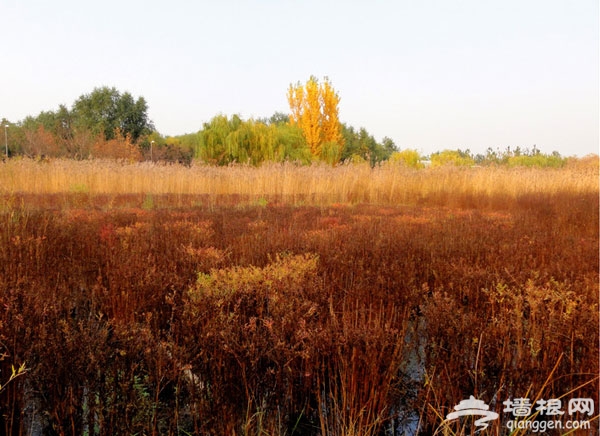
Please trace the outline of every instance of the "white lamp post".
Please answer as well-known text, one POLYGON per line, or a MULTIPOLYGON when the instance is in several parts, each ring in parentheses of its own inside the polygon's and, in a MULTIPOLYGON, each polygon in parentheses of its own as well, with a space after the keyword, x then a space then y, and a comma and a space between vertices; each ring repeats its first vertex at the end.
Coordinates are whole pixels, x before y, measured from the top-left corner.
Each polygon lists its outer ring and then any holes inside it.
POLYGON ((8 157, 8 149, 7 134, 7 130, 8 126, 9 125, 5 124, 5 154, 7 159, 8 157))
POLYGON ((150 144, 150 149, 151 161, 153 161, 153 145, 155 142, 153 139, 150 144))

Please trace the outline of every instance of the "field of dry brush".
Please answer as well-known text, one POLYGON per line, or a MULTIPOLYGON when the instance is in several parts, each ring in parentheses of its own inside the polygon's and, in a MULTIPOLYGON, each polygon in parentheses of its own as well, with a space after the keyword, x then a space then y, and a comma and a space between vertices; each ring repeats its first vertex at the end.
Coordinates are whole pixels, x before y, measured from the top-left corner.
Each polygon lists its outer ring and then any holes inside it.
POLYGON ((598 405, 599 247, 598 159, 594 165, 574 165, 558 170, 483 168, 410 170, 395 166, 296 167, 292 165, 216 168, 94 162, 13 160, 0 164, 0 382, 6 383, 13 368, 25 363, 26 372, 0 389, 0 434, 117 435, 317 435, 450 434, 470 434, 469 422, 441 423, 456 404, 474 394, 503 417, 492 424, 487 434, 507 434, 503 401, 512 398, 593 398, 598 405))

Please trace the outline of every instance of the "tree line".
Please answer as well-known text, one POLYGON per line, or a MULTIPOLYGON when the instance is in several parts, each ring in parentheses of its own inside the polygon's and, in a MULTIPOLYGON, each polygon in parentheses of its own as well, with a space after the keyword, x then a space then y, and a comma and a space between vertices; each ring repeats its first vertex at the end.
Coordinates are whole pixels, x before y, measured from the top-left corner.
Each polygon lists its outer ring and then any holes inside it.
POLYGON ((488 149, 485 155, 474 155, 468 150, 446 150, 426 156, 413 149, 399 150, 390 138, 385 137, 379 142, 363 127, 356 129, 339 120, 339 95, 327 77, 321 82, 312 75, 305 83, 291 84, 287 91, 290 113, 275 112, 271 117, 245 120, 238 115, 219 114, 203 124, 201 129, 194 133, 167 137, 160 134, 148 116, 148 104, 143 97, 135 97, 128 92, 123 93, 112 87, 95 88, 91 93, 81 95, 69 108, 62 104, 56 111, 45 111, 13 124, 4 118, 1 125, 5 127, 5 148, 3 155, 12 156, 74 158, 72 159, 115 158, 135 161, 150 160, 190 164, 194 159, 214 165, 228 165, 234 163, 258 165, 264 162, 281 162, 288 161, 304 164, 320 161, 333 165, 343 162, 367 162, 372 166, 387 160, 415 168, 448 164, 468 166, 491 164, 502 164, 526 166, 562 166, 567 160, 555 152, 550 155, 543 154, 534 146, 532 150, 516 148, 503 151, 488 149))
POLYGON ((543 153, 534 145, 531 149, 518 147, 514 148, 508 147, 502 150, 498 148, 488 148, 484 154, 480 153, 474 154, 469 149, 445 150, 433 153, 428 156, 424 156, 414 149, 407 149, 392 153, 389 160, 410 167, 418 169, 428 166, 435 167, 449 165, 463 167, 498 165, 512 167, 542 167, 559 168, 565 166, 569 159, 555 151, 549 154, 543 153))
POLYGON ((373 164, 389 158, 396 149, 389 137, 379 144, 363 127, 357 131, 339 121, 338 110, 339 96, 327 78, 321 83, 313 76, 304 84, 290 85, 288 92, 291 114, 277 112, 268 118, 243 120, 239 115, 218 114, 203 124, 201 129, 195 133, 166 137, 158 132, 149 118, 147 101, 142 97, 136 98, 128 92, 123 93, 113 87, 101 87, 79 97, 70 108, 63 104, 55 111, 43 111, 36 116, 30 116, 14 124, 3 118, 2 123, 5 128, 6 155, 10 156, 45 157, 58 157, 79 159, 100 158, 113 158, 177 162, 189 164, 194 159, 217 165, 236 163, 258 165, 266 161, 278 162, 291 161, 306 164, 316 161, 324 161, 330 164, 336 164, 344 160, 366 160, 373 164))
POLYGON ((142 155, 139 145, 146 137, 154 131, 154 127, 147 114, 148 106, 143 96, 136 99, 128 92, 122 93, 115 88, 104 87, 94 89, 91 93, 82 95, 73 103, 71 108, 61 104, 56 111, 42 111, 36 116, 29 116, 14 124, 3 118, 2 123, 5 128, 6 153, 10 156, 45 157, 65 157, 77 159, 86 159, 96 157, 106 157, 140 159, 142 155))

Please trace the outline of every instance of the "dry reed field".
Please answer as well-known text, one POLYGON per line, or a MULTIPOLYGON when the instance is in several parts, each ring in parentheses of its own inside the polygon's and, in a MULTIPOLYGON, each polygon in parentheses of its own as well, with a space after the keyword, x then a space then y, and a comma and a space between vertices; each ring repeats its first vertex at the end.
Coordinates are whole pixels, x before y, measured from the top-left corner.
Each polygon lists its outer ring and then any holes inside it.
POLYGON ((582 420, 592 426, 581 431, 549 430, 539 434, 598 434, 599 214, 597 159, 590 165, 572 165, 560 170, 486 168, 410 170, 399 166, 300 167, 286 164, 251 167, 165 166, 97 161, 49 161, 9 160, 0 166, 0 435, 56 434, 61 435, 467 435, 479 430, 473 416, 449 421, 446 416, 473 394, 500 416, 478 435, 530 434, 528 430, 510 429, 504 402, 511 399, 562 400, 564 414, 549 417, 539 412, 520 418, 522 422, 582 420), (570 398, 592 398, 595 402, 593 413, 566 413, 570 398), (26 370, 8 383, 11 373, 23 364, 26 370))
POLYGON ((326 165, 300 166, 292 164, 267 164, 258 168, 246 166, 217 167, 205 165, 180 166, 95 160, 80 161, 66 160, 37 161, 26 159, 14 159, 0 165, 0 193, 11 194, 25 193, 40 194, 80 194, 92 196, 98 194, 168 194, 181 196, 181 206, 187 206, 185 196, 204 196, 208 201, 217 202, 218 196, 237 196, 248 199, 259 198, 293 205, 344 203, 399 204, 414 203, 469 207, 489 207, 491 201, 512 201, 527 194, 588 193, 598 192, 598 164, 595 158, 585 165, 573 165, 564 171, 532 168, 513 169, 500 167, 462 168, 449 167, 426 170, 414 170, 390 163, 372 169, 369 165, 344 165, 333 168, 326 165))

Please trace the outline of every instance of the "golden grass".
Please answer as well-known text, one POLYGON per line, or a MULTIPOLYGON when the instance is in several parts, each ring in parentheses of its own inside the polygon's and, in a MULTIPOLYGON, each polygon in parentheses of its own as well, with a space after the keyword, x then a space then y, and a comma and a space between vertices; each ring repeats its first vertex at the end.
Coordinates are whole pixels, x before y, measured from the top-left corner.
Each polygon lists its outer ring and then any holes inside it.
POLYGON ((486 167, 462 168, 449 167, 415 170, 392 164, 388 164, 372 169, 367 165, 344 165, 333 168, 324 165, 298 166, 291 164, 268 164, 258 168, 238 165, 229 167, 164 165, 148 163, 128 163, 105 160, 74 161, 66 160, 37 161, 25 159, 13 159, 0 165, 0 194, 23 193, 42 194, 65 193, 108 194, 143 193, 148 194, 213 195, 235 195, 264 198, 295 204, 369 203, 380 204, 405 204, 426 203, 434 199, 436 204, 454 201, 447 206, 457 206, 456 201, 467 202, 483 197, 497 197, 507 200, 530 194, 579 193, 598 192, 598 170, 597 159, 560 169, 553 169, 486 167))

